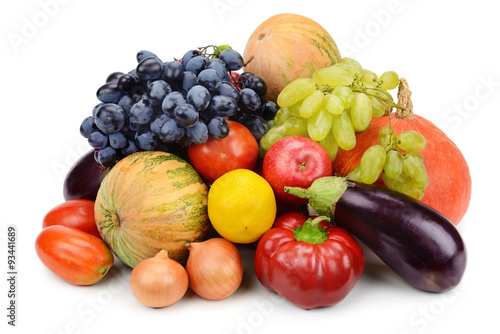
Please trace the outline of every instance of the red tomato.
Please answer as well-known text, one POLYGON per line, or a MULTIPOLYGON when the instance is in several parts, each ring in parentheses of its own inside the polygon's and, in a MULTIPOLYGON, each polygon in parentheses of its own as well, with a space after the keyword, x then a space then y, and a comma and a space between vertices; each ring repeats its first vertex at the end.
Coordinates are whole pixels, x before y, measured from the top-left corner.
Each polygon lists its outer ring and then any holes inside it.
POLYGON ((97 237, 101 238, 94 217, 94 202, 86 199, 73 199, 65 202, 53 208, 44 217, 42 226, 44 228, 55 225, 62 225, 78 229, 91 234, 97 237))
POLYGON ((77 285, 90 285, 99 282, 113 265, 114 259, 113 255, 102 239, 96 237, 88 233, 70 227, 59 225, 54 225, 46 228, 41 231, 36 240, 35 247, 37 255, 45 266, 61 278, 70 283, 77 285))
POLYGON ((205 144, 191 144, 188 148, 188 155, 192 165, 205 181, 212 182, 227 172, 240 168, 252 170, 256 163, 258 156, 258 143, 248 129, 243 125, 237 122, 226 120, 229 127, 229 132, 228 136, 222 139, 209 138, 205 144))

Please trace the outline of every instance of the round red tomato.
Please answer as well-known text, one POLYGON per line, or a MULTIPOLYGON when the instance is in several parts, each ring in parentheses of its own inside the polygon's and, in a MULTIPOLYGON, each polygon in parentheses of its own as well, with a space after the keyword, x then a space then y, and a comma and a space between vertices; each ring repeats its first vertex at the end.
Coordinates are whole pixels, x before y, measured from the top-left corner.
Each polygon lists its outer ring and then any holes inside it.
POLYGON ((216 139, 211 137, 203 144, 191 144, 188 148, 188 156, 192 165, 205 181, 212 182, 227 172, 240 168, 252 170, 256 163, 258 156, 258 143, 248 129, 243 125, 237 122, 226 120, 229 127, 229 133, 224 139, 216 139))
POLYGON ((53 208, 46 214, 43 220, 43 228, 55 225, 62 225, 78 229, 91 234, 97 237, 101 238, 94 217, 94 202, 86 199, 73 199, 65 202, 53 208))
POLYGON ((35 243, 35 247, 37 255, 45 266, 61 278, 70 283, 78 285, 90 285, 96 283, 102 279, 112 266, 114 261, 114 256, 106 245, 103 240, 83 231, 73 228, 61 225, 54 225, 43 229, 38 236, 35 243))

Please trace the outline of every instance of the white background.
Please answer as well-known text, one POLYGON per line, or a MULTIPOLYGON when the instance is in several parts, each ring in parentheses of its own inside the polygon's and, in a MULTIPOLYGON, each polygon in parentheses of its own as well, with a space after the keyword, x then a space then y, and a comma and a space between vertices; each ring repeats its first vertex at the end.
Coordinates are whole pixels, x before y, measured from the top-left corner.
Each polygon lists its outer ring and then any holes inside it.
POLYGON ((401 0, 351 1, 259 1, 223 0, 169 1, 26 0, 22 1, 2 1, 0 10, 1 34, 1 80, 0 141, 3 153, 0 166, 2 201, 0 263, 0 307, 1 331, 44 334, 129 332, 192 333, 196 332, 224 334, 290 332, 382 333, 386 334, 498 332, 498 278, 497 249, 500 224, 497 214, 499 181, 498 165, 492 162, 498 148, 498 127, 500 123, 500 57, 498 12, 488 0, 462 1, 401 0), (355 57, 363 66, 380 74, 387 70, 395 70, 409 81, 416 113, 432 121, 448 134, 461 149, 469 164, 473 181, 473 194, 469 210, 459 227, 468 248, 468 267, 462 282, 456 289, 444 294, 425 293, 408 286, 368 253, 366 272, 350 295, 334 307, 305 311, 267 292, 254 277, 251 250, 241 249, 246 265, 243 285, 232 297, 219 302, 208 302, 189 292, 179 303, 164 309, 150 309, 137 302, 129 289, 128 278, 130 271, 118 262, 105 279, 95 286, 79 287, 65 283, 43 266, 35 254, 34 241, 41 228, 42 218, 49 209, 63 201, 62 186, 66 171, 89 147, 79 133, 79 125, 97 103, 95 92, 111 71, 128 71, 135 67, 135 53, 142 49, 151 50, 164 59, 181 56, 185 51, 199 46, 228 43, 242 53, 252 31, 267 18, 283 11, 308 16, 323 25, 335 39, 343 56, 355 57), (17 227, 18 284, 16 329, 7 325, 7 256, 6 233, 9 223, 17 227))

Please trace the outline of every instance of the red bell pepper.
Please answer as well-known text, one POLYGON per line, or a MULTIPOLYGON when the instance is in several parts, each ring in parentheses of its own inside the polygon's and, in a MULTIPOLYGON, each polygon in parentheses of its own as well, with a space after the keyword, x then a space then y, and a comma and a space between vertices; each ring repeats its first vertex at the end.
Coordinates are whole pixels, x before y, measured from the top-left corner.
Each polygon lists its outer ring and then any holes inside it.
POLYGON ((323 223, 330 219, 323 216, 312 219, 303 219, 302 222, 295 216, 290 219, 282 219, 278 218, 272 228, 263 235, 258 244, 255 256, 255 272, 260 282, 267 288, 275 291, 283 297, 296 305, 305 309, 309 309, 336 304, 345 298, 355 285, 363 273, 365 264, 363 251, 354 238, 345 229, 323 223))

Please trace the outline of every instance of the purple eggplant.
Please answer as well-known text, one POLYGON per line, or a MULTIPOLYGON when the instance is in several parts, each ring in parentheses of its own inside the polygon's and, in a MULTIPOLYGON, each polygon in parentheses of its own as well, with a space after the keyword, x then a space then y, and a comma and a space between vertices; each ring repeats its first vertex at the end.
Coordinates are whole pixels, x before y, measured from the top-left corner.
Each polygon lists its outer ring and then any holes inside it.
POLYGON ((443 292, 451 289, 458 285, 462 278, 466 267, 466 249, 462 238, 452 222, 437 211, 417 200, 392 190, 375 186, 352 182, 340 177, 327 177, 316 180, 309 189, 285 187, 287 191, 300 197, 308 198, 312 208, 321 215, 331 215, 336 224, 344 228, 361 241, 369 248, 396 273, 411 285, 419 289, 431 292, 443 292))
POLYGON ((105 169, 96 162, 94 158, 94 150, 91 150, 80 158, 71 168, 65 178, 63 188, 63 195, 65 200, 80 199, 86 199, 94 201, 96 200, 97 193, 102 181, 109 171, 109 168, 105 169))

